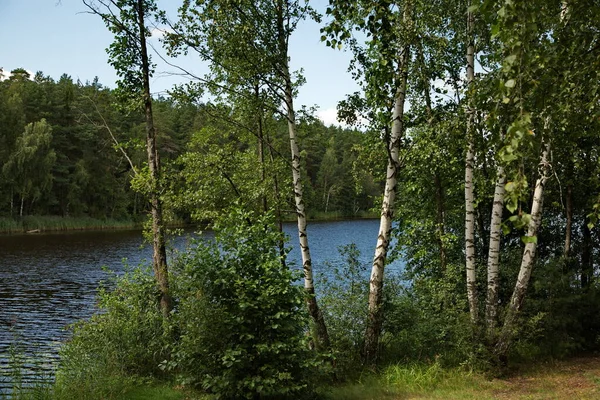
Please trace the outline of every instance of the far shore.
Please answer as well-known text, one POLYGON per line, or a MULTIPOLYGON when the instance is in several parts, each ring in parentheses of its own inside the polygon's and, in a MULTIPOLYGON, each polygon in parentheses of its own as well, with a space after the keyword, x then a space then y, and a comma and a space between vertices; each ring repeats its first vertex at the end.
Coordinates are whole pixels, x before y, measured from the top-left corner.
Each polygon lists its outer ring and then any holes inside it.
MULTIPOLYGON (((88 217, 35 216, 25 216, 21 218, 0 217, 0 234, 35 234, 57 232, 80 231, 121 230, 141 230, 144 224, 143 221, 108 219, 99 219, 88 217)), ((373 219, 378 218, 377 213, 371 212, 361 212, 360 214, 353 216, 344 215, 338 212, 319 212, 312 215, 308 214, 308 221, 319 222, 364 219, 373 219)), ((208 225, 208 223, 193 224, 182 221, 175 221, 168 224, 168 228, 184 228, 193 227, 201 225, 208 225)), ((286 222, 292 222, 296 220, 292 214, 283 219, 286 222)))

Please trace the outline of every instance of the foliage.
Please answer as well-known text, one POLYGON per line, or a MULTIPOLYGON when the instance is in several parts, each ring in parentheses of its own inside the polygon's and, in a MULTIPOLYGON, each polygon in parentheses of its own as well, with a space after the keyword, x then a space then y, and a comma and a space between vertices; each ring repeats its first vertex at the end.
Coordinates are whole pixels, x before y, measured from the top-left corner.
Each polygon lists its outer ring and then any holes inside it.
POLYGON ((157 367, 168 355, 168 347, 172 340, 171 331, 165 324, 157 304, 159 294, 153 277, 147 268, 136 268, 121 276, 113 276, 110 285, 114 290, 109 287, 99 288, 98 312, 88 321, 82 321, 74 325, 72 338, 61 350, 61 363, 57 376, 57 390, 64 396, 68 395, 72 398, 84 398, 88 395, 113 397, 136 381, 137 377, 160 376, 162 371, 157 367))
MULTIPOLYGON (((23 199, 23 216, 53 215, 67 217, 89 217, 97 219, 139 220, 148 208, 144 174, 135 174, 122 152, 127 154, 137 172, 143 172, 142 164, 145 158, 143 116, 140 112, 121 113, 115 105, 118 97, 114 90, 104 87, 97 81, 79 82, 64 74, 56 81, 39 73, 35 82, 14 73, 10 80, 0 81, 0 171, 0 216, 16 218, 20 213, 20 188, 31 188, 31 195, 23 199), (37 151, 22 139, 28 124, 39 133, 43 117, 48 130, 33 137, 50 139, 35 143, 37 151), (28 163, 24 162, 25 153, 19 151, 18 146, 29 148, 28 163), (138 189, 133 189, 131 181, 135 175, 138 189), (17 164, 17 156, 24 160, 17 164)), ((285 121, 272 112, 264 114, 262 124, 269 143, 265 147, 266 179, 261 180, 260 166, 257 162, 256 136, 248 131, 245 119, 252 114, 251 104, 235 106, 188 103, 158 96, 153 102, 158 151, 164 166, 165 183, 169 186, 164 198, 170 218, 185 220, 214 219, 223 209, 223 198, 243 199, 249 209, 255 210, 263 195, 267 197, 269 206, 279 205, 281 209, 290 209, 290 199, 274 192, 275 178, 281 193, 290 185, 285 121)), ((316 118, 305 118, 298 129, 307 159, 306 167, 308 201, 312 214, 325 210, 324 196, 329 195, 328 211, 335 211, 346 217, 357 216, 371 208, 374 194, 378 192, 378 184, 367 171, 360 171, 360 178, 354 179, 346 168, 360 153, 353 149, 363 135, 357 131, 325 126, 316 118), (336 190, 331 191, 318 180, 325 149, 334 140, 338 168, 327 182, 336 182, 336 190)))
POLYGON ((187 379, 222 398, 299 398, 308 391, 308 368, 311 364, 305 336, 307 323, 303 311, 303 295, 300 287, 293 283, 297 278, 284 263, 277 248, 281 234, 273 231, 271 218, 267 216, 254 218, 248 212, 234 211, 216 226, 217 234, 216 243, 198 242, 192 250, 181 258, 175 267, 181 300, 177 317, 181 332, 181 344, 172 361, 187 374, 187 379))
POLYGON ((338 247, 339 254, 343 259, 339 265, 326 265, 326 273, 319 277, 322 289, 318 290, 323 314, 328 323, 328 329, 337 373, 346 376, 359 372, 354 368, 360 361, 360 351, 363 341, 367 311, 368 283, 365 279, 368 273, 368 265, 361 258, 360 252, 354 244, 338 247))
POLYGON ((255 217, 238 209, 215 226, 218 231, 216 242, 198 242, 178 259, 172 272, 173 292, 176 306, 170 321, 164 321, 156 301, 159 294, 152 276, 147 269, 137 268, 111 280, 112 290, 101 288, 99 295, 99 312, 88 321, 82 321, 74 326, 73 336, 62 351, 62 362, 57 378, 56 388, 64 394, 72 393, 73 398, 90 393, 110 397, 149 378, 169 379, 200 387, 220 398, 299 398, 310 393, 308 368, 316 366, 308 349, 306 336, 307 324, 303 311, 303 291, 294 282, 298 277, 284 264, 278 248, 281 234, 272 230, 272 219, 268 216, 255 217))

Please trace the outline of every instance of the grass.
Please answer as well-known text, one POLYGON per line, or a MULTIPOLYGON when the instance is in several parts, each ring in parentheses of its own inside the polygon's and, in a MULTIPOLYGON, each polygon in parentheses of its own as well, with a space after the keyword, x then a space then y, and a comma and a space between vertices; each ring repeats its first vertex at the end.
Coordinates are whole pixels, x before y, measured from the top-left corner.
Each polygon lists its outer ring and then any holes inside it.
POLYGON ((34 232, 57 231, 80 230, 120 229, 129 229, 141 226, 140 224, 129 220, 122 220, 106 219, 102 220, 89 217, 71 217, 49 216, 26 216, 20 219, 4 218, 0 218, 0 233, 19 233, 34 232))
MULTIPOLYGON (((402 365, 392 366, 377 374, 365 374, 356 382, 324 387, 319 391, 322 399, 327 400, 401 400, 410 399, 489 400, 516 400, 520 399, 537 400, 555 399, 560 400, 591 400, 600 398, 600 357, 588 357, 559 362, 551 362, 523 367, 513 371, 512 375, 499 379, 490 379, 481 374, 459 369, 443 369, 438 364, 426 365, 402 365)), ((134 380, 122 386, 111 395, 98 397, 97 393, 80 393, 75 396, 80 399, 159 400, 207 400, 211 397, 164 383, 134 380)), ((15 400, 43 399, 58 400, 64 398, 47 387, 41 387, 29 392, 23 392, 11 398, 15 400)), ((74 393, 70 393, 69 399, 73 398, 74 393)))
MULTIPOLYGON (((133 229, 142 227, 143 223, 130 220, 98 219, 87 217, 36 216, 25 216, 21 218, 16 218, 0 217, 0 234, 6 234, 34 232, 65 231, 85 230, 122 229, 133 229)), ((333 212, 311 212, 308 216, 309 220, 314 221, 330 221, 352 219, 374 219, 379 217, 378 212, 361 211, 354 216, 350 217, 340 212, 335 211, 333 212)), ((168 224, 172 227, 182 227, 187 225, 181 221, 173 221, 168 224)), ((295 221, 295 215, 290 215, 284 220, 289 221, 295 221)))
MULTIPOLYGON (((337 211, 331 211, 327 212, 321 211, 316 211, 312 210, 307 215, 308 219, 312 221, 334 221, 338 220, 359 219, 376 219, 380 216, 378 212, 366 211, 360 211, 354 215, 350 216, 341 212, 337 211)), ((294 216, 290 216, 290 220, 295 220, 295 214, 294 216)))
POLYGON ((508 400, 527 399, 531 400, 562 399, 600 399, 600 358, 595 358, 580 358, 562 362, 552 362, 526 367, 503 379, 489 379, 483 375, 458 369, 446 370, 435 364, 427 366, 396 366, 390 367, 378 375, 366 375, 357 382, 324 389, 323 394, 326 399, 337 400, 373 400, 377 399, 390 400, 413 399, 493 399, 508 400))
POLYGON ((124 393, 123 400, 189 400, 196 399, 200 400, 203 396, 189 392, 167 386, 159 386, 139 387, 133 388, 124 393))
MULTIPOLYGON (((143 223, 130 220, 98 219, 87 217, 71 217, 49 216, 26 216, 20 219, 16 219, 0 217, 0 234, 23 233, 32 233, 54 231, 98 230, 133 229, 142 228, 143 223)), ((181 221, 168 222, 168 227, 182 227, 187 225, 181 221)))

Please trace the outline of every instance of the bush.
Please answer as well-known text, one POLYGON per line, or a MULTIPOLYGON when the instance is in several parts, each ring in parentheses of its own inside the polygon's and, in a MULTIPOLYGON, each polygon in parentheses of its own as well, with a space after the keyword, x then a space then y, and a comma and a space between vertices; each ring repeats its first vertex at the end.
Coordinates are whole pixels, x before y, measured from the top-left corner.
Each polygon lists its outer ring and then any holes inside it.
POLYGON ((298 277, 284 264, 277 247, 282 237, 271 229, 272 223, 268 218, 261 217, 249 225, 250 215, 237 211, 216 226, 216 242, 197 242, 196 246, 181 258, 175 267, 177 291, 180 297, 176 319, 181 332, 180 343, 170 366, 179 370, 182 378, 189 383, 196 383, 221 398, 229 399, 252 398, 298 398, 309 393, 308 368, 311 364, 305 337, 307 324, 304 312, 302 288, 292 282, 298 277))
POLYGON ((111 291, 99 289, 99 312, 87 321, 81 321, 73 326, 73 337, 61 350, 61 365, 58 372, 56 389, 61 398, 100 398, 118 396, 121 391, 135 383, 140 377, 161 376, 159 364, 168 358, 168 351, 172 340, 169 327, 164 321, 158 305, 159 294, 153 277, 149 269, 140 267, 128 272, 121 277, 113 276, 115 290, 111 291))
MULTIPOLYGON (((364 341, 368 311, 369 283, 370 262, 366 262, 361 256, 360 252, 355 244, 349 244, 338 248, 342 260, 337 263, 329 263, 326 269, 328 273, 320 277, 321 294, 319 299, 327 325, 332 345, 333 354, 335 361, 337 375, 349 378, 362 372, 357 366, 363 364, 360 355, 364 341)), ((391 347, 398 343, 396 339, 402 330, 408 325, 407 321, 413 319, 410 314, 412 310, 411 305, 407 303, 408 298, 398 276, 389 271, 385 277, 384 286, 384 296, 382 306, 384 310, 384 319, 380 345, 380 351, 383 361, 387 362, 391 347), (408 320, 400 320, 401 316, 406 316, 408 320)))
POLYGON ((159 309, 159 294, 151 271, 147 268, 138 268, 114 279, 114 291, 100 290, 99 312, 88 321, 83 321, 75 325, 73 335, 62 351, 62 362, 57 375, 56 393, 62 398, 119 398, 134 386, 147 385, 158 378, 204 389, 221 399, 277 399, 310 397, 312 393, 309 376, 317 365, 307 343, 308 322, 304 309, 304 290, 294 282, 300 273, 291 271, 285 264, 278 247, 284 236, 272 229, 271 217, 258 217, 250 224, 252 216, 241 211, 235 211, 215 227, 216 241, 197 241, 193 247, 179 256, 171 266, 170 283, 176 306, 167 322, 159 309))

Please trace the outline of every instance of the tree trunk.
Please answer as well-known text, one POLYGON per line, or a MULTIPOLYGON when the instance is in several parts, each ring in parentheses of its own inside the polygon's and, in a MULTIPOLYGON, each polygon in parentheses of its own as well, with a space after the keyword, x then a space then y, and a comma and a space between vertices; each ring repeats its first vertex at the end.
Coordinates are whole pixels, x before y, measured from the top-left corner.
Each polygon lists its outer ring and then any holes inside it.
POLYGON ((21 198, 20 207, 20 211, 19 215, 22 219, 23 215, 24 205, 24 197, 22 194, 21 198))
POLYGON ((446 270, 447 260, 446 250, 444 245, 445 227, 445 212, 444 201, 443 188, 441 183, 441 179, 437 170, 434 175, 435 191, 437 214, 437 235, 439 250, 440 260, 440 264, 442 272, 445 273, 446 270))
POLYGON ((142 67, 143 85, 143 99, 145 114, 147 154, 150 174, 150 196, 152 220, 153 246, 153 268, 161 296, 160 301, 160 306, 164 316, 168 318, 173 307, 169 287, 167 261, 166 256, 165 233, 162 208, 162 202, 160 198, 161 191, 160 166, 156 143, 156 133, 153 120, 152 103, 149 80, 150 66, 147 51, 145 32, 146 32, 143 0, 137 0, 137 10, 142 67))
POLYGON ((591 232, 588 226, 589 219, 585 217, 582 226, 583 237, 581 261, 581 287, 585 289, 589 288, 592 280, 593 274, 592 246, 592 241, 591 232))
POLYGON ((299 241, 302 258, 304 277, 304 285, 309 313, 315 328, 317 346, 321 348, 330 348, 330 341, 325 322, 315 296, 312 263, 306 228, 307 224, 301 178, 300 154, 297 142, 295 112, 293 102, 293 88, 289 69, 288 52, 288 46, 284 24, 284 0, 277 0, 278 13, 277 18, 279 51, 281 59, 281 70, 284 83, 284 98, 287 111, 288 129, 290 142, 292 166, 293 187, 297 218, 299 241))
MULTIPOLYGON (((261 182, 264 183, 266 178, 266 170, 264 152, 264 143, 262 107, 260 105, 260 95, 258 83, 255 87, 255 98, 257 102, 257 117, 258 151, 258 161, 260 165, 260 170, 261 182)), ((268 210, 268 204, 266 194, 264 191, 261 195, 262 211, 267 212, 268 210)))
MULTIPOLYGON (((399 152, 404 133, 404 109, 407 86, 408 68, 410 57, 410 45, 406 44, 403 48, 399 58, 398 70, 400 79, 398 88, 395 95, 391 132, 388 144, 388 159, 386 180, 382 204, 379 230, 370 279, 370 289, 369 293, 367 325, 363 353, 364 363, 373 364, 377 361, 378 355, 379 339, 381 332, 383 320, 383 311, 381 307, 383 296, 383 284, 385 263, 391 237, 391 229, 394 212, 394 203, 397 190, 397 175, 399 171, 399 152)), ((409 26, 412 22, 410 2, 406 2, 403 20, 405 25, 409 26)))
POLYGON ((543 201, 544 187, 547 181, 550 168, 549 161, 550 143, 543 143, 543 149, 540 160, 539 167, 539 176, 536 182, 531 211, 531 219, 529 223, 526 237, 536 239, 530 241, 525 244, 520 270, 511 299, 499 339, 496 345, 495 353, 503 360, 506 356, 513 338, 516 318, 521 308, 526 292, 531 274, 537 246, 537 234, 541 222, 543 201))
POLYGON ((497 171, 497 177, 494 195, 490 228, 490 235, 487 270, 487 289, 486 312, 486 320, 488 336, 493 336, 497 325, 499 276, 499 266, 500 246, 502 229, 501 228, 504 204, 505 184, 506 178, 503 166, 498 166, 497 171))
MULTIPOLYGON (((440 260, 440 264, 442 272, 446 272, 447 259, 446 250, 444 245, 445 227, 445 216, 444 193, 440 175, 438 170, 436 167, 434 174, 435 195, 437 214, 437 223, 436 234, 438 243, 440 260)), ((423 72, 422 77, 425 102, 428 119, 428 124, 432 132, 435 128, 434 124, 435 122, 432 107, 430 92, 429 76, 427 76, 425 72, 423 72)), ((426 71, 426 64, 421 43, 420 41, 417 49, 418 53, 417 56, 422 70, 426 71)))
MULTIPOLYGON (((273 186, 275 201, 275 214, 278 224, 279 233, 283 233, 283 220, 281 208, 281 199, 279 187, 279 183, 276 170, 274 167, 272 176, 273 180, 273 186)), ((273 168, 275 165, 275 158, 273 152, 273 150, 268 132, 265 133, 265 138, 269 144, 269 159, 273 168)), ((279 249, 282 263, 285 268, 285 257, 286 253, 285 246, 285 241, 283 237, 279 241, 279 249)))
MULTIPOLYGON (((466 265, 466 273, 467 293, 471 320, 474 325, 478 322, 478 306, 476 280, 475 253, 475 235, 474 184, 473 180, 474 158, 475 145, 473 128, 475 111, 473 107, 472 93, 469 93, 467 109, 467 128, 466 132, 467 142, 467 150, 465 162, 465 243, 466 265)), ((467 64, 466 68, 467 86, 469 92, 473 91, 474 71, 474 58, 475 54, 473 33, 474 21, 473 13, 467 12, 467 51, 466 58, 467 64)))
POLYGON ((572 232, 573 210, 572 199, 572 188, 573 190, 572 184, 567 185, 566 204, 566 218, 565 237, 563 255, 565 259, 568 259, 570 255, 571 242, 572 232))

